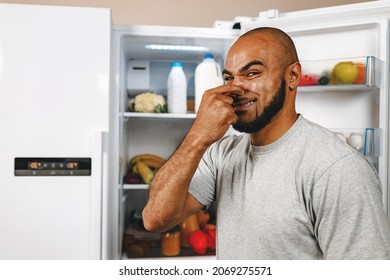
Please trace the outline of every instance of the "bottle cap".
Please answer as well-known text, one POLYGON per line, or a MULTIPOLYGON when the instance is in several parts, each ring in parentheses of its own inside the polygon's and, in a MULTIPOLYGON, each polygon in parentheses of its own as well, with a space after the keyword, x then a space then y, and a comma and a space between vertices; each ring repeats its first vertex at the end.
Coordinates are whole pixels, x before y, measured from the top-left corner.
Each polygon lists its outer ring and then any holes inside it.
POLYGON ((183 63, 181 62, 176 61, 171 63, 171 67, 183 67, 183 63))
POLYGON ((204 59, 214 59, 214 58, 213 54, 209 53, 207 53, 204 55, 204 59))

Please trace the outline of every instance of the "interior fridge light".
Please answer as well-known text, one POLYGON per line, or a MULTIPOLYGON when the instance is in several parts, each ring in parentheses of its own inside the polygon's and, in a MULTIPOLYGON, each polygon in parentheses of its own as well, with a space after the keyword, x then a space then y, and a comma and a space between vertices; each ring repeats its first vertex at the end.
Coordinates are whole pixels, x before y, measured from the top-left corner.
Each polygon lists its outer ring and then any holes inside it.
POLYGON ((145 44, 145 49, 158 50, 178 51, 195 51, 204 52, 209 50, 207 47, 201 46, 180 45, 174 45, 154 44, 147 44, 146 46, 145 44))

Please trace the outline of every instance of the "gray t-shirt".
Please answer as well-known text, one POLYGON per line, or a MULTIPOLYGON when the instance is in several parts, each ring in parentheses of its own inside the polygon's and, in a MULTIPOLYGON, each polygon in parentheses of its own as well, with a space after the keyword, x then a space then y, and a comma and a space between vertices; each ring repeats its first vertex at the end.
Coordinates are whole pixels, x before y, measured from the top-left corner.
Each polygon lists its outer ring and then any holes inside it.
POLYGON ((390 227, 385 215, 381 201, 381 185, 375 169, 367 160, 351 147, 344 143, 332 132, 300 116, 291 129, 282 137, 272 144, 264 146, 251 146, 249 135, 227 136, 215 143, 206 151, 192 180, 189 192, 204 205, 208 206, 212 201, 216 201, 217 213, 217 258, 222 259, 390 259, 390 227))

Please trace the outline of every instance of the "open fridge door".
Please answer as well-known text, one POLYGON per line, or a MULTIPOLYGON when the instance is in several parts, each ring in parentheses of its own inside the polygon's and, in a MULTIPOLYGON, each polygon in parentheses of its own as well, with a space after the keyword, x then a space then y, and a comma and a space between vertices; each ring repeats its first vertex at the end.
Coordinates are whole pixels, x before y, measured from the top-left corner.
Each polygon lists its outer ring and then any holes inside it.
POLYGON ((0 164, 0 259, 102 259, 102 223, 103 203, 107 187, 107 137, 109 122, 110 29, 111 25, 110 11, 106 9, 0 4, 0 125, 1 129, 0 164))

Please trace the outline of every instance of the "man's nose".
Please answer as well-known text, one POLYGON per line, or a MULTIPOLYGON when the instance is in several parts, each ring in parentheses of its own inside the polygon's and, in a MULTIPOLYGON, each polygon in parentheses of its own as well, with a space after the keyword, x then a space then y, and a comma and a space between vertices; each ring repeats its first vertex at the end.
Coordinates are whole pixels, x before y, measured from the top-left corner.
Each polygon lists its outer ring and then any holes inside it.
POLYGON ((243 85, 243 79, 239 76, 235 76, 233 80, 232 81, 232 85, 239 86, 237 87, 242 87, 243 85))
POLYGON ((239 97, 243 95, 244 95, 245 91, 241 88, 237 88, 239 89, 235 89, 231 91, 229 95, 234 98, 235 97, 239 97))
POLYGON ((235 77, 231 84, 233 87, 234 85, 234 90, 232 90, 231 95, 232 97, 237 96, 241 96, 245 93, 244 86, 242 79, 239 77, 235 77))

